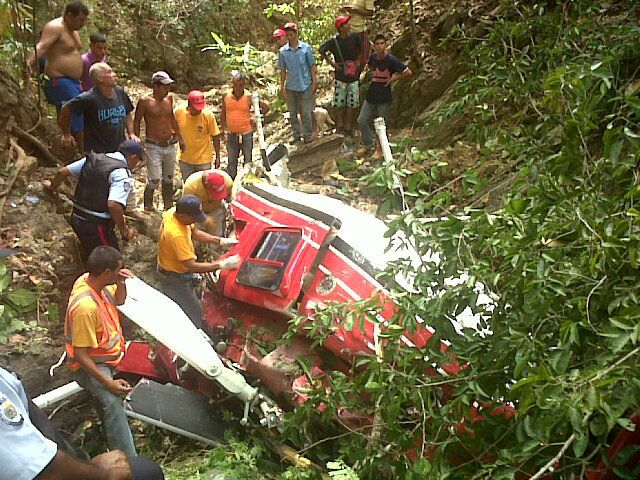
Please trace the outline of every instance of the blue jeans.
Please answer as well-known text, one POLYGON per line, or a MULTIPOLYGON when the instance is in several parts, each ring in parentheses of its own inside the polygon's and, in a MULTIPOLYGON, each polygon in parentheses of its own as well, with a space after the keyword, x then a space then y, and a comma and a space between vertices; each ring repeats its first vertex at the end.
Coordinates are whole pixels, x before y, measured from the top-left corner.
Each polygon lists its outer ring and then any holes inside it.
POLYGON ((179 273, 162 271, 158 269, 158 276, 161 288, 161 292, 178 304, 194 325, 198 328, 202 328, 202 313, 201 304, 195 292, 196 278, 194 274, 188 273, 179 273))
POLYGON ((362 136, 363 145, 368 148, 373 148, 374 144, 371 128, 372 120, 375 118, 380 117, 384 118, 386 125, 388 121, 390 107, 390 103, 376 104, 371 103, 365 100, 357 120, 362 136))
POLYGON ((310 141, 312 137, 312 116, 315 104, 315 97, 309 86, 305 91, 299 92, 287 89, 287 104, 290 115, 290 123, 294 140, 300 139, 300 123, 298 117, 299 113, 302 120, 302 135, 305 141, 310 141))
MULTIPOLYGON (((131 431, 127 419, 124 408, 123 399, 111 393, 97 380, 82 369, 72 373, 72 377, 84 388, 88 391, 94 399, 98 401, 99 407, 99 413, 103 423, 109 449, 113 450, 118 449, 122 450, 128 457, 134 457, 137 455, 131 431)), ((102 364, 96 364, 99 371, 105 376, 109 378, 113 378, 113 374, 112 370, 108 365, 102 364)))
POLYGON ((237 174, 237 169, 240 150, 242 149, 244 161, 245 164, 250 163, 252 159, 253 137, 253 131, 243 134, 227 133, 228 172, 234 180, 237 174), (240 137, 242 137, 242 143, 240 146, 240 137))

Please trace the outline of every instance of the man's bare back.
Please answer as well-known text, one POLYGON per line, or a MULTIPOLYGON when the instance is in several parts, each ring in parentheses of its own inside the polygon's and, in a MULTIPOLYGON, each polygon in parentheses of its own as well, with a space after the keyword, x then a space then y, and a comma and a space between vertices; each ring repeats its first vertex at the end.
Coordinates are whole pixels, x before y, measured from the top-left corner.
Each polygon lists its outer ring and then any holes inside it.
POLYGON ((44 27, 42 35, 38 44, 38 51, 45 51, 47 60, 45 70, 45 74, 51 78, 62 77, 68 77, 79 80, 82 76, 83 72, 83 65, 81 56, 82 42, 78 31, 70 29, 64 22, 62 17, 49 21, 44 27))
POLYGON ((173 100, 172 96, 168 95, 161 100, 157 100, 151 95, 147 95, 139 100, 136 111, 136 120, 144 118, 146 139, 160 143, 168 142, 172 139, 174 131, 173 100))

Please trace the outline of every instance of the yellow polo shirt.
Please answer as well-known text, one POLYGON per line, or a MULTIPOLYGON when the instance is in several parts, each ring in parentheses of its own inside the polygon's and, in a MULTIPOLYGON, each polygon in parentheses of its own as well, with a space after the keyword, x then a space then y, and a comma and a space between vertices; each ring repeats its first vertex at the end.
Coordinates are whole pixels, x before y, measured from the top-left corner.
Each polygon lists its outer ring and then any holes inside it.
POLYGON ((221 202, 213 199, 209 194, 203 182, 203 175, 212 172, 221 174, 225 179, 225 183, 229 191, 233 185, 233 181, 229 175, 225 171, 217 169, 195 172, 188 177, 184 184, 183 191, 183 195, 191 194, 196 196, 201 200, 203 211, 206 213, 210 213, 220 208, 221 206, 221 202))
MULTIPOLYGON (((103 325, 99 308, 92 297, 86 297, 79 300, 76 304, 71 325, 71 344, 75 347, 97 348, 99 344, 98 339, 102 337, 103 325)), ((104 288, 115 297, 116 285, 110 285, 104 288)), ((86 278, 80 277, 74 285, 74 289, 81 284, 86 284, 86 278)), ((102 300, 108 302, 102 294, 102 300)))
POLYGON ((194 246, 192 239, 192 233, 193 225, 183 225, 175 216, 175 206, 165 212, 163 216, 163 220, 159 231, 157 263, 164 270, 177 273, 187 273, 188 271, 181 262, 187 260, 196 258, 194 246))
POLYGON ((175 107, 174 114, 177 122, 186 148, 184 152, 178 149, 178 158, 182 161, 189 164, 198 165, 209 163, 212 161, 213 149, 211 137, 219 135, 220 131, 213 113, 206 106, 202 111, 200 115, 190 115, 187 109, 187 105, 175 107))
MULTIPOLYGON (((363 32, 367 30, 367 23, 371 17, 367 17, 355 12, 350 13, 351 17, 349 23, 351 32, 358 33, 363 32)), ((347 0, 346 5, 356 8, 364 9, 373 11, 375 7, 374 6, 374 0, 347 0)))

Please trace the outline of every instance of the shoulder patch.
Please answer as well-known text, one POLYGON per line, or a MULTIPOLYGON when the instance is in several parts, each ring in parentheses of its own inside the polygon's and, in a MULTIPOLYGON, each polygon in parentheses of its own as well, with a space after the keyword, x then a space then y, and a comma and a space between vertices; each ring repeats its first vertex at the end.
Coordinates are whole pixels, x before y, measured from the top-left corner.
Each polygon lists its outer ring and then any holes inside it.
POLYGON ((12 401, 4 394, 0 393, 0 426, 13 429, 19 428, 24 422, 24 417, 18 410, 12 401))

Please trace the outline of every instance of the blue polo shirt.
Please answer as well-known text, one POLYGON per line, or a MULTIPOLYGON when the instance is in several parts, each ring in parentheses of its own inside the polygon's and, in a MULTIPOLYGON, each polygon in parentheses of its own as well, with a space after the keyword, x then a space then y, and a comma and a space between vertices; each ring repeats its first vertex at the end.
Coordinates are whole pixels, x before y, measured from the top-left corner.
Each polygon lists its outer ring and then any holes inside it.
POLYGON ((279 50, 278 69, 287 71, 285 89, 300 92, 307 90, 312 82, 311 67, 316 63, 310 45, 304 42, 299 41, 298 47, 294 49, 288 43, 279 50))
POLYGON ((57 451, 57 445, 43 436, 33 425, 29 419, 27 397, 19 380, 4 369, 0 368, 0 465, 2 469, 0 478, 15 480, 31 480, 42 472, 47 465, 52 461, 57 451))

